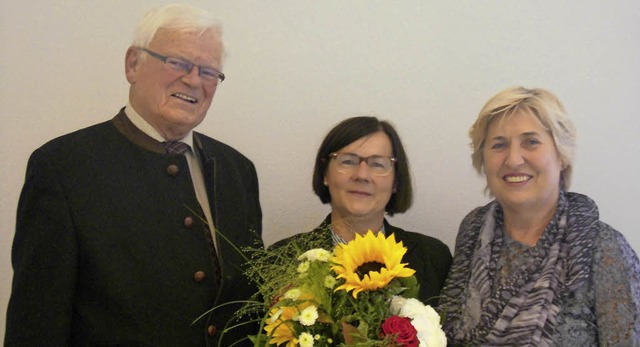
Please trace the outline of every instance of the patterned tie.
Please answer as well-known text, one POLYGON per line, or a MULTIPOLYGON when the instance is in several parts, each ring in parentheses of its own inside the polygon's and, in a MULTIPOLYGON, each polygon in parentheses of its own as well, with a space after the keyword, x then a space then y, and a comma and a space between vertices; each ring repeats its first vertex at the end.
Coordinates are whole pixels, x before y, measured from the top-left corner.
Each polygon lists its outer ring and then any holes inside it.
POLYGON ((162 143, 166 150, 167 154, 173 154, 178 155, 183 154, 190 149, 189 145, 183 142, 179 141, 164 141, 162 143))

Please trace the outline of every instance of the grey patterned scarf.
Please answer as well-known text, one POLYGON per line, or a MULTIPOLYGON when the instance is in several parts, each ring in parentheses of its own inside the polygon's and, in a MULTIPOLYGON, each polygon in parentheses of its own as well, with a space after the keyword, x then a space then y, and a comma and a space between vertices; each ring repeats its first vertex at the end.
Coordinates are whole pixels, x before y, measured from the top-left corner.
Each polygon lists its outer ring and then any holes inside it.
POLYGON ((581 286, 589 278, 598 216, 595 202, 580 194, 560 192, 556 213, 535 247, 526 250, 528 259, 525 266, 511 274, 505 283, 494 287, 498 260, 503 244, 501 233, 496 232, 502 225, 502 210, 496 201, 473 211, 463 222, 457 241, 454 263, 444 288, 440 308, 444 316, 443 328, 451 340, 456 344, 503 346, 552 346, 557 314, 560 310, 563 294, 581 286))

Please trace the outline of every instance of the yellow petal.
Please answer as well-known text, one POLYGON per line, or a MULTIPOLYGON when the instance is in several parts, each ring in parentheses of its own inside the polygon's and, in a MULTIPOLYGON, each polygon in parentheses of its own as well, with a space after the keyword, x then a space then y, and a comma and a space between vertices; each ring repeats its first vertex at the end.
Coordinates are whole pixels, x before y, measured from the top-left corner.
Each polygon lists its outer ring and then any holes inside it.
POLYGON ((345 279, 345 283, 339 286, 334 290, 353 290, 352 296, 356 297, 358 293, 364 290, 377 290, 385 287, 396 277, 411 277, 416 271, 406 267, 407 263, 401 263, 403 255, 407 252, 402 242, 396 242, 393 233, 388 238, 379 232, 375 234, 370 230, 364 235, 356 234, 356 238, 346 245, 342 244, 337 246, 331 261, 335 264, 332 268, 339 278, 345 279), (380 263, 384 266, 378 271, 371 271, 361 278, 357 273, 358 268, 364 264, 373 262, 380 263))

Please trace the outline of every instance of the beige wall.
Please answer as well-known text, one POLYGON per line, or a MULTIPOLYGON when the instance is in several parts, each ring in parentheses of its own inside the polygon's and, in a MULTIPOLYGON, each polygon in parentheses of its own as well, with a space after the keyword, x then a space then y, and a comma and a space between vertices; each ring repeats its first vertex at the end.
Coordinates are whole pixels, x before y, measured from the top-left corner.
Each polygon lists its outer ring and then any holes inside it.
MULTIPOLYGON (((224 24, 229 57, 225 69, 229 79, 220 87, 209 118, 197 129, 233 145, 254 160, 259 174, 264 215, 264 238, 267 243, 316 226, 328 211, 311 192, 310 177, 315 150, 330 127, 347 116, 371 114, 393 121, 406 144, 416 187, 416 203, 410 211, 391 220, 399 226, 438 237, 452 247, 459 222, 470 209, 488 200, 483 194, 484 180, 472 170, 466 133, 483 103, 497 91, 514 84, 545 87, 559 94, 580 130, 573 190, 587 194, 599 203, 602 218, 624 233, 635 249, 640 251, 640 202, 640 139, 640 44, 640 4, 636 1, 378 1, 351 0, 301 1, 203 1, 191 2, 212 9, 224 24)), ((10 251, 14 228, 16 206, 29 153, 51 138, 112 117, 126 103, 128 86, 123 73, 124 56, 135 21, 150 7, 167 1, 137 0, 82 1, 78 0, 1 1, 0 6, 0 96, 2 177, 0 184, 0 339, 4 334, 4 313, 10 292, 10 251)))

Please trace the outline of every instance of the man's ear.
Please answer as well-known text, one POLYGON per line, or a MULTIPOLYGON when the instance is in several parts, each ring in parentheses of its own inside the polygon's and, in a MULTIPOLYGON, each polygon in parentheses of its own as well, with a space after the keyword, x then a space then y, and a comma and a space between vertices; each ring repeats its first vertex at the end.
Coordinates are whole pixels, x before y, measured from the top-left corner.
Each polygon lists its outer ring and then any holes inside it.
POLYGON ((125 74, 128 81, 132 85, 137 79, 137 75, 139 67, 140 50, 134 46, 130 46, 127 50, 125 57, 125 74))

